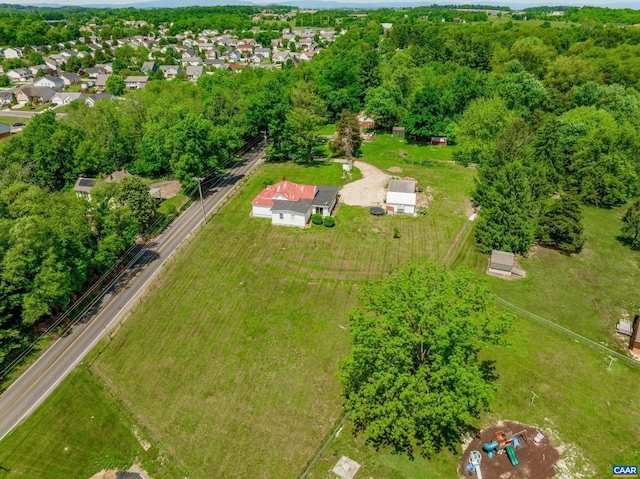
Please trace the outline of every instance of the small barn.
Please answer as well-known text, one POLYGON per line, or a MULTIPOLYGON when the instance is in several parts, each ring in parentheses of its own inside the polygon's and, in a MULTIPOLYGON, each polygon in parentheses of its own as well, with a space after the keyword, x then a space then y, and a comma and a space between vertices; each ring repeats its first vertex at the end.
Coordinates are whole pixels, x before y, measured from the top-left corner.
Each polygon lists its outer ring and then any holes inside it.
POLYGON ((11 128, 8 124, 2 123, 0 123, 0 138, 4 138, 10 136, 11 134, 11 128))
POLYGON ((412 179, 393 179, 389 181, 386 200, 387 210, 390 213, 407 213, 412 214, 415 212, 416 200, 416 181, 412 179))
POLYGON ((447 146, 447 137, 441 136, 433 136, 435 137, 431 137, 431 142, 429 143, 433 146, 447 146))
POLYGON ((405 127, 393 127, 392 132, 392 136, 396 138, 405 138, 406 133, 405 131, 405 127))
POLYGON ((524 272, 522 272, 515 267, 515 256, 513 253, 496 250, 493 250, 490 259, 488 272, 491 274, 506 277, 510 277, 514 274, 520 276, 524 276, 524 272))

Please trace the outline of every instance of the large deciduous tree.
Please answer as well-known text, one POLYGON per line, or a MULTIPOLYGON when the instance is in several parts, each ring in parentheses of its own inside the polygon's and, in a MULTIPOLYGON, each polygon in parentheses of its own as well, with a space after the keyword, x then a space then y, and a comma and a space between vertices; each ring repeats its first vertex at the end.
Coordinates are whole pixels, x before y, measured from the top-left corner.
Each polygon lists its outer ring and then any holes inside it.
POLYGON ((117 96, 124 94, 126 90, 126 87, 123 78, 116 75, 110 75, 107 79, 105 85, 105 89, 107 92, 117 96))
POLYGON ((334 139, 330 142, 329 147, 333 155, 344 155, 348 161, 352 161, 356 155, 360 147, 362 142, 360 134, 360 128, 358 119, 356 115, 344 110, 336 123, 336 134, 334 139))
POLYGON ((403 266, 385 282, 366 287, 360 295, 360 306, 350 313, 349 325, 353 348, 352 354, 341 364, 341 377, 346 408, 350 410, 355 432, 376 448, 389 446, 395 453, 430 455, 444 448, 457 449, 462 434, 473 430, 480 413, 488 408, 497 388, 492 382, 496 377, 492 362, 479 360, 479 354, 485 344, 505 344, 505 334, 510 328, 511 314, 497 311, 486 280, 476 278, 466 269, 451 271, 442 265, 409 263, 403 266))

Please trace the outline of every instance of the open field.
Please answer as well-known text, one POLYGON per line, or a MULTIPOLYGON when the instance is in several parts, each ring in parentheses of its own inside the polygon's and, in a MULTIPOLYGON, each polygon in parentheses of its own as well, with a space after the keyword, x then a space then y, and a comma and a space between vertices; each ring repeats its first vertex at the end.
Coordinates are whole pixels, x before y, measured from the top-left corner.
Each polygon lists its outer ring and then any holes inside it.
POLYGON ((456 146, 434 146, 416 143, 405 139, 394 138, 389 134, 378 134, 375 141, 361 144, 362 159, 378 165, 383 164, 396 164, 404 168, 410 165, 417 165, 421 162, 453 161, 453 154, 457 148, 456 146))
MULTIPOLYGON (((104 468, 128 469, 133 463, 139 463, 151 473, 160 477, 180 477, 180 472, 167 461, 165 465, 161 465, 156 446, 145 451, 132 432, 136 428, 128 415, 103 386, 82 364, 60 386, 28 420, 4 439, 0 445, 0 478, 87 478, 104 468)), ((139 431, 140 436, 144 438, 144 434, 139 431)))
MULTIPOLYGON (((443 259, 449 255, 452 242, 466 223, 466 199, 472 189, 473 171, 442 162, 422 166, 401 162, 397 152, 412 146, 379 134, 379 145, 387 154, 374 155, 376 143, 363 146, 364 159, 384 168, 401 166, 398 176, 412 176, 435 191, 426 217, 372 217, 362 208, 339 206, 335 228, 313 227, 304 230, 271 226, 269 220, 249 218, 250 202, 266 179, 341 185, 341 164, 321 164, 305 167, 287 163, 265 165, 168 267, 158 284, 92 366, 132 413, 149 440, 158 441, 192 477, 296 477, 302 472, 342 413, 336 371, 339 358, 349 350, 344 314, 354 305, 359 282, 384 277, 396 264, 411 258, 443 259), (399 227, 402 238, 393 240, 393 227, 399 227)), ((637 463, 640 459, 632 446, 640 441, 640 419, 638 373, 616 363, 608 372, 605 357, 539 325, 518 318, 509 349, 490 348, 485 356, 496 361, 501 391, 494 403, 494 413, 482 419, 485 426, 503 418, 539 425, 545 432, 556 431, 560 441, 577 448, 568 457, 582 457, 595 468, 590 477, 607 477, 614 463, 637 463), (539 397, 533 406, 529 405, 532 389, 539 397)), ((81 369, 69 377, 39 411, 0 444, 0 456, 10 450, 13 470, 26 470, 34 460, 51 478, 84 477, 75 472, 98 468, 139 457, 155 479, 178 478, 170 460, 162 470, 153 460, 159 455, 153 447, 147 457, 129 432, 133 426, 123 407, 104 391, 92 375, 81 369), (52 452, 35 457, 34 446, 23 438, 47 436, 50 451, 64 450, 69 436, 50 423, 74 424, 71 437, 95 434, 95 428, 75 422, 88 414, 85 402, 112 413, 117 427, 99 428, 110 445, 97 441, 86 446, 88 458, 104 456, 104 461, 68 465, 52 452), (87 399, 82 386, 88 383, 94 396, 87 399)), ((586 210, 588 262, 572 274, 582 276, 579 307, 588 312, 588 299, 601 287, 601 296, 613 294, 621 276, 637 274, 637 257, 632 261, 611 243, 610 233, 618 228, 620 211, 586 210), (616 269, 612 270, 602 251, 615 250, 616 269), (586 273, 599 267, 596 284, 586 273)), ((381 451, 377 453, 351 437, 347 427, 328 451, 329 462, 319 461, 312 478, 334 477, 328 472, 340 455, 346 454, 364 465, 363 477, 406 478, 452 478, 458 462, 456 455, 446 451, 429 460, 410 460, 381 451)), ((554 279, 563 280, 564 262, 576 260, 542 250, 522 263, 530 278, 520 282, 491 281, 500 296, 509 287, 509 300, 528 309, 541 287, 546 310, 533 310, 551 320, 557 316, 546 314, 575 297, 553 281, 536 283, 534 271, 547 272, 554 279)), ((462 245, 453 265, 466 264, 482 273, 487 258, 474 252, 472 234, 462 245)), ((452 148, 434 148, 441 160, 450 160, 452 148)))
MULTIPOLYGON (((621 219, 626 207, 609 210, 584 208, 584 222, 586 243, 582 252, 578 255, 567 256, 550 249, 535 247, 528 258, 520 260, 520 264, 527 272, 527 278, 515 281, 506 281, 491 277, 493 291, 500 297, 525 309, 548 319, 553 320, 577 333, 616 349, 621 349, 624 344, 615 336, 615 323, 622 317, 640 311, 640 298, 638 294, 640 282, 640 252, 635 252, 624 246, 616 238, 622 224, 621 219)), ((462 247, 454 265, 467 265, 481 274, 486 270, 487 258, 475 251, 474 238, 471 234, 462 247)))
POLYGON ((125 325, 93 366, 134 412, 137 420, 179 460, 193 477, 291 477, 299 474, 341 412, 338 382, 334 379, 339 358, 349 350, 344 315, 355 302, 354 294, 358 281, 379 278, 407 258, 441 258, 465 220, 462 206, 471 187, 472 171, 449 165, 417 168, 410 173, 436 186, 434 205, 427 217, 372 217, 364 209, 341 206, 336 216, 337 228, 273 228, 268 220, 249 218, 249 201, 261 188, 264 180, 285 176, 292 181, 340 185, 341 164, 304 167, 288 164, 267 164, 240 194, 203 230, 168 271, 138 312, 125 325), (398 225, 403 237, 393 240, 393 226, 398 225))

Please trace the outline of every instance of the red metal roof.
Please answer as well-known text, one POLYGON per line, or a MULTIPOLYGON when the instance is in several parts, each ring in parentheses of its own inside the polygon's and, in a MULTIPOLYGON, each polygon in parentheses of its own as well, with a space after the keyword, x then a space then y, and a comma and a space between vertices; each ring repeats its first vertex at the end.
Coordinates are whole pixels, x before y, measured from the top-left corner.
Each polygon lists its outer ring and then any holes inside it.
POLYGON ((313 185, 302 185, 290 182, 284 179, 282 181, 268 186, 260 192, 252 202, 252 205, 258 205, 273 206, 273 199, 283 199, 291 201, 298 201, 304 198, 311 199, 315 198, 317 187, 313 185))

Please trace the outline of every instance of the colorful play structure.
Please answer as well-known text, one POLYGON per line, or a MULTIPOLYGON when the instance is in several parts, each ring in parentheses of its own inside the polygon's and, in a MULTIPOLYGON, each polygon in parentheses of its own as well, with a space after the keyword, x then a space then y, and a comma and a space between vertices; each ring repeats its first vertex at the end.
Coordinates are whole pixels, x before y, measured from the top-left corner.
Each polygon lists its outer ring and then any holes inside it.
MULTIPOLYGON (((493 441, 483 444, 482 450, 487 454, 488 459, 493 460, 495 456, 505 454, 513 467, 517 467, 519 463, 516 453, 516 449, 524 444, 530 448, 529 440, 527 436, 526 429, 514 434, 506 434, 502 431, 496 432, 493 441)), ((471 451, 466 469, 470 476, 475 472, 478 479, 482 479, 481 466, 482 454, 478 451, 471 451)), ((533 441, 537 446, 544 437, 539 431, 533 441)))

